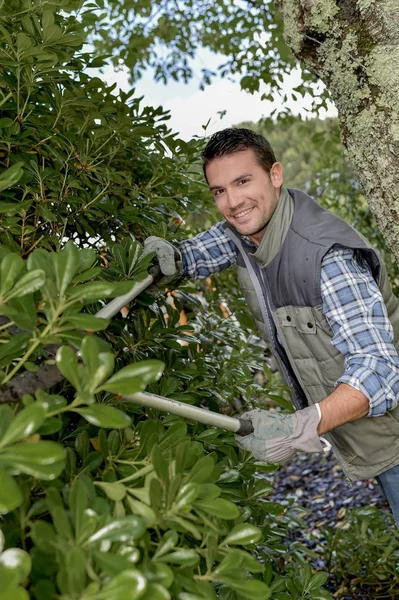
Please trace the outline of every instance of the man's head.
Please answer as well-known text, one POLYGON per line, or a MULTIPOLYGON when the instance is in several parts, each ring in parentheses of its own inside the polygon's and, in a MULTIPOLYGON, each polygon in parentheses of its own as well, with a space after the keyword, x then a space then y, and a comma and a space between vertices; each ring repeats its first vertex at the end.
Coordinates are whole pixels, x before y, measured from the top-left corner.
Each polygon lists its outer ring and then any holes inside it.
POLYGON ((241 234, 249 236, 255 243, 259 244, 268 223, 276 208, 282 183, 282 167, 276 160, 273 150, 267 140, 262 136, 250 130, 237 128, 219 131, 211 137, 203 153, 203 162, 204 174, 219 210, 225 219, 241 234))

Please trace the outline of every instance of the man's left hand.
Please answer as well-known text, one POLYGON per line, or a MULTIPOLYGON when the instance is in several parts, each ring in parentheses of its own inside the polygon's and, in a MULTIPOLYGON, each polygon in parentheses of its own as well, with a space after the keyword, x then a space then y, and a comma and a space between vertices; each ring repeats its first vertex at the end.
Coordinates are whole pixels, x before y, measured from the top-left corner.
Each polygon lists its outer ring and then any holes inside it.
POLYGON ((320 419, 320 414, 318 406, 314 405, 288 415, 280 413, 274 410, 266 410, 256 409, 242 415, 239 419, 249 419, 253 427, 253 432, 246 436, 235 436, 237 444, 243 449, 250 451, 255 458, 260 461, 275 463, 284 463, 293 457, 298 451, 309 452, 322 452, 323 448, 317 430, 320 419))

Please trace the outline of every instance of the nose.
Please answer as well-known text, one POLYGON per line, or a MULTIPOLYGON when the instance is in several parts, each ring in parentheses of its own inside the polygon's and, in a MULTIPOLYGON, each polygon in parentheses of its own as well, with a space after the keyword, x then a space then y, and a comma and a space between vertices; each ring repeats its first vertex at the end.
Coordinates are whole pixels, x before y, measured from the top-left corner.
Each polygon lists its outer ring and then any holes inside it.
POLYGON ((227 193, 227 199, 230 210, 235 210, 243 204, 243 200, 238 190, 228 190, 227 193))

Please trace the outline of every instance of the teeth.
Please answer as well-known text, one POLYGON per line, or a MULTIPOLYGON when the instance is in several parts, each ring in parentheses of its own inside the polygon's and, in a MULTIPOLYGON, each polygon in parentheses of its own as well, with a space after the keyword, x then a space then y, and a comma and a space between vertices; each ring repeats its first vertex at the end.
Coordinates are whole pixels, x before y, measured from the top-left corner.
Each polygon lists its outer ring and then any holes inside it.
POLYGON ((251 207, 250 209, 248 209, 242 212, 235 215, 234 214, 235 218, 240 217, 242 217, 249 213, 252 209, 251 207))

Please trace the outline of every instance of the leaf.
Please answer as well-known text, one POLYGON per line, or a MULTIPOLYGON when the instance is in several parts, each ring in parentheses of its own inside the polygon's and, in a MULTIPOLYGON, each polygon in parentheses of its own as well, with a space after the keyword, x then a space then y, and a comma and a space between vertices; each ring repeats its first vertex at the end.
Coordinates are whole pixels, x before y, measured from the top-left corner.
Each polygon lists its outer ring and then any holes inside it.
POLYGON ((88 422, 98 427, 114 429, 118 429, 128 427, 131 423, 131 418, 125 413, 113 407, 103 404, 97 404, 84 408, 74 409, 74 411, 85 417, 88 422))
POLYGON ((32 476, 47 480, 52 480, 59 476, 64 468, 65 460, 65 448, 56 442, 48 441, 21 443, 10 446, 0 452, 0 463, 4 463, 18 473, 25 473, 32 476))
POLYGON ((134 541, 140 539, 144 534, 146 530, 146 526, 143 519, 134 515, 129 515, 114 520, 110 523, 96 532, 86 541, 85 545, 96 543, 105 540, 126 542, 132 540, 134 541))
POLYGON ((232 545, 245 545, 255 543, 262 539, 262 533, 260 529, 254 526, 247 523, 241 523, 236 525, 228 535, 222 542, 219 546, 232 545))
POLYGON ((79 375, 79 371, 78 362, 75 351, 71 347, 67 346, 63 346, 57 350, 56 357, 56 363, 59 370, 66 379, 74 386, 77 391, 81 391, 81 383, 79 375))
POLYGON ((100 331, 106 329, 108 326, 110 321, 105 319, 95 317, 95 316, 87 314, 81 314, 74 316, 69 316, 65 318, 62 323, 62 327, 69 326, 72 328, 80 329, 88 331, 100 331))
POLYGON ((74 482, 69 493, 69 506, 71 511, 73 523, 74 523, 76 536, 78 540, 83 527, 84 519, 84 511, 88 508, 89 500, 89 494, 87 484, 86 486, 81 477, 78 477, 74 482))
POLYGON ((163 556, 157 559, 162 562, 166 562, 182 566, 196 566, 199 562, 200 558, 197 552, 193 549, 183 548, 184 549, 179 549, 171 553, 163 555, 163 556))
POLYGON ((153 527, 157 520, 156 515, 152 508, 140 501, 132 498, 128 496, 127 501, 132 513, 141 517, 145 520, 147 527, 153 527))
POLYGON ((313 575, 308 585, 307 586, 306 591, 308 591, 321 587, 327 583, 329 577, 328 573, 322 572, 318 572, 313 575))
POLYGON ((168 464, 163 456, 161 451, 158 445, 154 445, 151 454, 151 459, 156 473, 161 480, 168 483, 169 479, 168 464))
POLYGON ((231 520, 237 518, 240 514, 237 506, 230 501, 220 498, 206 500, 208 499, 198 500, 194 502, 194 508, 199 508, 210 514, 218 517, 222 519, 231 520))
POLYGON ((108 498, 114 501, 120 501, 124 499, 126 495, 126 490, 125 486, 121 483, 115 482, 111 483, 103 482, 95 482, 95 485, 99 487, 104 491, 108 498))
POLYGON ((21 491, 18 485, 15 480, 7 471, 0 467, 0 479, 1 483, 0 488, 0 514, 6 514, 10 512, 22 504, 23 498, 21 491))
POLYGON ((20 587, 15 587, 4 592, 4 593, 0 592, 0 600, 29 600, 29 596, 26 590, 20 587))
POLYGON ((0 556, 0 565, 9 569, 17 572, 18 576, 18 583, 22 582, 29 574, 31 570, 32 563, 31 558, 29 554, 23 550, 19 548, 11 548, 4 551, 0 556))
POLYGON ((271 596, 271 591, 269 587, 261 581, 244 579, 222 575, 217 579, 222 583, 224 583, 236 591, 244 596, 246 600, 268 600, 271 596))
POLYGON ((98 389, 118 394, 133 394, 142 391, 150 383, 159 379, 164 369, 164 365, 161 361, 155 360, 146 360, 139 363, 129 365, 123 368, 119 371, 98 389))
POLYGON ((171 596, 167 589, 158 583, 154 583, 150 582, 148 585, 146 590, 143 596, 141 596, 141 600, 171 600, 171 596))
MULTIPOLYGON (((16 163, 12 166, 7 169, 0 174, 0 192, 15 185, 20 179, 22 177, 23 173, 22 167, 23 163, 22 161, 16 163)), ((1 211, 0 207, 0 212, 8 212, 6 211, 1 211)))
POLYGON ((178 533, 174 530, 170 530, 166 532, 160 541, 157 549, 154 555, 154 560, 166 554, 175 547, 178 541, 178 533))
POLYGON ((58 289, 60 296, 63 296, 66 290, 77 270, 79 266, 79 251, 75 244, 70 240, 58 254, 53 254, 52 256, 56 278, 57 289, 58 289))
POLYGON ((10 253, 5 256, 1 263, 0 270, 1 285, 0 288, 1 294, 2 296, 10 290, 14 284, 16 279, 24 267, 24 262, 20 256, 14 253, 10 253))
POLYGON ((6 431, 0 443, 0 448, 18 441, 23 438, 30 436, 38 430, 45 420, 46 416, 46 410, 44 406, 38 403, 35 403, 28 406, 18 413, 6 431))
POLYGON ((30 535, 36 547, 46 554, 53 554, 58 542, 58 537, 53 526, 43 520, 34 521, 31 527, 30 535))
POLYGON ((118 293, 116 287, 114 283, 99 281, 94 281, 96 282, 91 282, 81 285, 76 286, 70 290, 68 290, 68 295, 69 299, 91 300, 92 301, 103 299, 104 297, 108 297, 118 293))
POLYGON ((194 482, 190 482, 182 486, 182 487, 179 491, 175 500, 176 508, 181 509, 192 504, 195 499, 199 496, 200 492, 200 485, 194 482))
POLYGON ((44 285, 45 281, 45 272, 41 270, 35 270, 27 273, 21 277, 10 291, 5 295, 5 302, 13 298, 19 298, 36 291, 44 285))
POLYGON ((147 582, 143 575, 137 569, 132 569, 130 570, 124 571, 114 577, 107 583, 104 586, 100 592, 96 594, 96 600, 136 600, 142 597, 147 587, 147 582))
POLYGON ((10 340, 0 346, 0 359, 1 363, 5 364, 9 364, 11 360, 20 356, 22 351, 26 348, 31 337, 29 333, 18 333, 10 338, 10 340))

